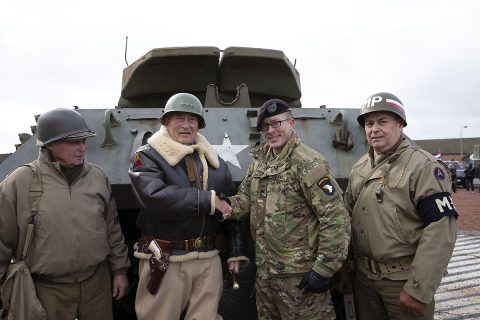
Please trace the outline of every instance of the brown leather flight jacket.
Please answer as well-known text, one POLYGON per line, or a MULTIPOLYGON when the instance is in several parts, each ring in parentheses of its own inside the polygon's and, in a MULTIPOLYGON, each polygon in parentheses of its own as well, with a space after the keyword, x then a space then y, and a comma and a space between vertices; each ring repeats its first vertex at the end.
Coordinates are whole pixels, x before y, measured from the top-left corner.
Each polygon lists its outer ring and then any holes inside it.
MULTIPOLYGON (((179 159, 177 164, 171 166, 151 145, 147 144, 138 149, 129 170, 133 191, 140 207, 140 212, 137 219, 137 226, 144 233, 163 240, 175 241, 190 239, 220 233, 225 233, 228 238, 228 257, 247 256, 246 242, 241 233, 239 224, 235 221, 219 222, 212 213, 212 190, 218 195, 223 194, 229 197, 235 193, 235 188, 232 178, 225 161, 218 157, 219 167, 215 168, 208 164, 208 175, 206 190, 199 189, 189 180, 185 158, 179 159)), ((192 155, 195 160, 200 187, 203 183, 203 165, 196 150, 192 155)))

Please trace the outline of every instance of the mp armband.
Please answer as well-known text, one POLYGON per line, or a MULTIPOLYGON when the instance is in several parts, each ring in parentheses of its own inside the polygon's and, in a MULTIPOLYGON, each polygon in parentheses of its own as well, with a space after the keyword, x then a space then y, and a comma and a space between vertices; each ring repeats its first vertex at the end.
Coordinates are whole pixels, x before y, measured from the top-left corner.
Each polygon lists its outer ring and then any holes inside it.
POLYGON ((424 226, 426 226, 433 222, 439 221, 444 217, 452 217, 457 218, 458 214, 453 203, 452 197, 449 192, 444 192, 440 193, 437 193, 424 198, 419 201, 417 206, 418 212, 424 222, 424 226))

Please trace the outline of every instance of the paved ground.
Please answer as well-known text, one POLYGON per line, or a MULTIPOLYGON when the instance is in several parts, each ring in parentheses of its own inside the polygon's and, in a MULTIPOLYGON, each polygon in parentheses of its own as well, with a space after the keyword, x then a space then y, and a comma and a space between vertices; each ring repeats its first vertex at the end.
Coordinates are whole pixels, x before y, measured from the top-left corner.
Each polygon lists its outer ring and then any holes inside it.
POLYGON ((458 225, 459 223, 459 230, 466 231, 475 231, 480 232, 480 193, 477 185, 474 193, 467 192, 465 189, 461 188, 457 189, 457 193, 453 193, 453 197, 454 203, 459 214, 458 225))
POLYGON ((435 319, 441 320, 480 319, 480 233, 476 232, 474 233, 461 231, 458 236, 454 252, 447 269, 449 273, 442 280, 441 284, 435 295, 436 304, 435 313, 435 319))
POLYGON ((459 217, 458 221, 459 227, 459 233, 453 255, 448 267, 448 274, 443 278, 442 283, 435 296, 436 302, 436 306, 435 319, 447 319, 451 320, 464 319, 480 319, 480 193, 477 187, 474 193, 467 192, 465 189, 457 189, 457 192, 453 194, 453 198, 459 217))

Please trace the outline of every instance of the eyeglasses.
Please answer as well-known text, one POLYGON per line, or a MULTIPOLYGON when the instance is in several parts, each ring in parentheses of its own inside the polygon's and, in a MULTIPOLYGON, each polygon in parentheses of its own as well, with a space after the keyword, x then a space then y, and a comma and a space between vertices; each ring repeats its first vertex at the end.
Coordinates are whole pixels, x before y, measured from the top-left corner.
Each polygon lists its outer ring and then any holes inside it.
POLYGON ((282 122, 291 120, 293 118, 289 118, 282 120, 278 121, 274 121, 270 123, 262 123, 260 126, 260 130, 263 131, 268 131, 269 127, 276 128, 280 127, 282 124, 282 122))

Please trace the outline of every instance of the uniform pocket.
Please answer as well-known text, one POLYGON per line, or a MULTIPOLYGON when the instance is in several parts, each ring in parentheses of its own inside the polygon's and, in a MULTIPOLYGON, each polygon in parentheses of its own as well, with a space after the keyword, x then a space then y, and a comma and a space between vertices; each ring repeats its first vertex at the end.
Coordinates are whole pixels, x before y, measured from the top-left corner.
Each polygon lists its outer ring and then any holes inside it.
POLYGON ((403 224, 400 215, 399 215, 396 207, 393 207, 392 210, 392 219, 395 226, 395 228, 397 232, 397 240, 405 244, 407 244, 408 243, 406 234, 403 228, 403 224))

